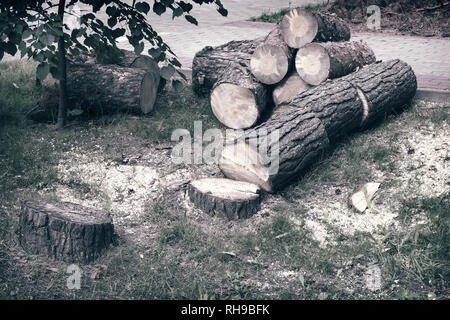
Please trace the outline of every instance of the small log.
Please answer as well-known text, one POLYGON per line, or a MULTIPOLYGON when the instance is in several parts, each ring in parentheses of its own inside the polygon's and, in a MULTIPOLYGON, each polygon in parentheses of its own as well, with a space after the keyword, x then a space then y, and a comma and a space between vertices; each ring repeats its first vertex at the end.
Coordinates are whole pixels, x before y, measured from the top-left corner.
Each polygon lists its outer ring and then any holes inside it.
POLYGON ((44 255, 57 260, 63 260, 67 262, 73 262, 90 263, 104 253, 113 241, 114 229, 111 217, 107 212, 84 207, 76 204, 66 202, 54 203, 40 203, 33 201, 22 202, 20 218, 19 241, 24 250, 30 253, 44 255))
POLYGON ((282 188, 299 175, 307 170, 322 154, 329 146, 328 136, 322 122, 309 110, 299 110, 295 109, 288 112, 273 115, 269 120, 250 130, 231 144, 226 145, 223 149, 219 161, 219 167, 226 176, 233 179, 252 183, 269 192, 273 192, 282 188))
POLYGON ((378 190, 380 183, 369 182, 359 186, 349 197, 349 205, 356 210, 362 214, 370 205, 371 201, 378 190))
POLYGON ((279 82, 284 78, 292 64, 293 52, 284 41, 282 37, 279 25, 277 25, 267 36, 261 44, 257 47, 252 56, 250 62, 250 66, 252 73, 257 80, 265 84, 274 84, 279 82))
POLYGON ((230 220, 235 220, 248 218, 254 214, 259 210, 260 202, 260 190, 258 186, 250 183, 220 178, 206 178, 193 181, 188 185, 188 194, 191 201, 199 208, 206 213, 212 216, 216 216, 230 220))
POLYGON ((261 42, 263 38, 257 38, 259 39, 252 40, 232 41, 220 46, 216 47, 207 46, 197 53, 194 57, 192 65, 192 83, 194 92, 200 95, 204 95, 209 94, 211 90, 221 73, 228 68, 230 63, 242 62, 246 62, 250 61, 252 55, 256 48, 261 42))
POLYGON ((365 65, 376 62, 375 54, 365 42, 359 41, 351 42, 339 42, 313 43, 307 44, 298 50, 295 60, 296 69, 301 78, 306 82, 312 85, 317 85, 326 80, 340 77, 355 71, 365 65))
POLYGON ((350 38, 350 30, 345 21, 331 14, 299 8, 294 8, 282 18, 280 25, 284 41, 292 48, 299 48, 311 42, 344 41, 348 41, 350 38))
POLYGON ((269 93, 266 87, 262 84, 256 81, 252 75, 248 67, 244 64, 233 63, 229 65, 227 69, 223 71, 218 80, 214 85, 211 92, 210 101, 211 107, 214 114, 219 121, 228 127, 235 129, 245 129, 254 126, 268 103, 269 97, 269 93))
POLYGON ((279 105, 288 101, 295 96, 311 88, 311 86, 302 79, 294 69, 290 74, 283 79, 280 83, 276 85, 273 91, 272 95, 275 105, 279 105))

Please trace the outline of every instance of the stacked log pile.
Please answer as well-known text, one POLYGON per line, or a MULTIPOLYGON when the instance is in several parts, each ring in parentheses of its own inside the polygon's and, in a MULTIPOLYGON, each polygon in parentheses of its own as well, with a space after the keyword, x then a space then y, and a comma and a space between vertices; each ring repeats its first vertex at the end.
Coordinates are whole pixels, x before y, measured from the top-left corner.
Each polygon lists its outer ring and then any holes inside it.
MULTIPOLYGON (((288 12, 267 36, 253 41, 234 41, 216 48, 208 47, 196 54, 193 63, 193 75, 194 91, 203 94, 210 93, 211 107, 218 120, 226 126, 235 129, 249 129, 242 136, 223 148, 218 165, 227 178, 252 184, 254 189, 260 188, 268 192, 274 192, 281 189, 307 170, 332 144, 344 135, 367 128, 391 112, 399 110, 410 102, 417 88, 416 77, 410 66, 398 59, 384 62, 376 61, 375 54, 365 42, 350 42, 350 30, 343 20, 333 15, 297 8, 288 12), (271 117, 265 122, 261 122, 261 114, 270 106, 274 106, 271 117)), ((246 215, 242 211, 245 207, 239 205, 239 213, 231 214, 216 206, 207 210, 208 214, 219 215, 233 219, 249 216, 254 213, 254 205, 246 215)), ((194 187, 195 181, 190 189, 191 200, 205 210, 198 200, 203 191, 194 187)), ((232 199, 238 203, 246 200, 239 198, 239 193, 233 192, 236 185, 230 187, 228 191, 238 196, 232 199)), ((209 189, 214 189, 213 185, 222 183, 208 178, 209 189)))

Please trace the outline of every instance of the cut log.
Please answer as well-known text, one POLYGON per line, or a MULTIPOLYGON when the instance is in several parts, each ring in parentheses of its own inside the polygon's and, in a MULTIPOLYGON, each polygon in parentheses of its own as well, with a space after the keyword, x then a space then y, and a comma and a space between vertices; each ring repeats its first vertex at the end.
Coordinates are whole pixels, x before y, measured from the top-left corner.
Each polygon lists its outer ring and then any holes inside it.
POLYGON ((362 213, 369 207, 372 200, 380 185, 381 184, 372 182, 361 185, 350 195, 349 200, 349 205, 361 213, 362 213))
POLYGON ((227 69, 223 71, 218 80, 214 85, 211 93, 210 100, 211 107, 214 114, 219 121, 228 127, 235 129, 245 129, 254 126, 268 103, 269 93, 266 87, 262 84, 256 81, 252 75, 249 69, 245 64, 234 63, 229 65, 227 69))
POLYGON ((221 73, 228 68, 230 63, 242 62, 244 61, 249 62, 252 54, 264 38, 257 38, 259 39, 252 40, 232 41, 217 47, 208 46, 197 52, 193 60, 192 67, 192 83, 194 92, 200 95, 209 94, 211 90, 221 73))
POLYGON ((366 127, 377 120, 409 103, 416 91, 416 79, 414 73, 409 65, 397 59, 381 63, 372 64, 364 67, 358 71, 333 81, 326 82, 297 95, 289 101, 280 105, 278 113, 283 113, 283 109, 289 111, 293 109, 310 110, 321 120, 328 134, 329 140, 338 140, 341 136, 366 127))
POLYGON ((293 56, 292 51, 284 41, 282 37, 279 25, 277 25, 267 36, 264 40, 255 50, 250 61, 250 67, 253 74, 257 80, 265 84, 274 84, 279 82, 284 78, 292 64, 293 56))
POLYGON ((115 65, 83 64, 69 64, 68 69, 67 77, 68 97, 71 105, 79 105, 97 111, 99 110, 105 113, 120 111, 148 114, 152 111, 156 100, 158 87, 160 79, 159 73, 151 71, 122 67, 115 65))
POLYGON ((91 262, 103 254, 108 248, 113 241, 114 229, 111 217, 107 212, 84 207, 76 204, 66 202, 56 203, 40 203, 33 201, 22 202, 20 218, 19 241, 24 250, 30 253, 44 255, 57 260, 63 260, 67 262, 76 262, 87 263, 91 262))
POLYGON ((290 74, 283 79, 280 83, 276 85, 275 89, 273 91, 272 95, 275 105, 279 105, 288 101, 295 96, 311 88, 311 86, 302 79, 294 69, 290 74))
POLYGON ((293 9, 284 16, 280 24, 281 32, 286 43, 292 48, 300 48, 306 44, 313 42, 344 41, 348 41, 350 38, 350 30, 344 20, 330 14, 316 11, 312 11, 300 8, 293 9))
POLYGON ((367 44, 361 41, 356 41, 350 42, 337 42, 313 43, 307 44, 298 50, 295 60, 295 66, 298 73, 304 81, 312 85, 317 85, 326 80, 340 77, 355 71, 365 65, 376 62, 375 54, 367 44))
POLYGON ((241 137, 223 148, 219 162, 219 167, 226 176, 233 179, 252 183, 269 192, 273 192, 282 188, 299 175, 304 172, 319 158, 329 145, 328 137, 325 129, 320 120, 316 118, 314 113, 307 110, 294 109, 289 112, 280 113, 258 126, 248 131, 241 137))
POLYGON ((348 75, 340 79, 350 82, 357 90, 359 96, 363 103, 364 111, 361 127, 365 128, 382 119, 389 113, 401 111, 405 106, 409 105, 417 90, 417 81, 413 70, 408 64, 398 59, 367 65, 357 72, 348 75))
POLYGON ((219 178, 206 178, 193 181, 188 185, 188 194, 190 199, 194 205, 206 213, 212 216, 216 216, 230 220, 244 219, 248 218, 254 214, 259 210, 260 202, 260 188, 253 184, 245 182, 219 178))

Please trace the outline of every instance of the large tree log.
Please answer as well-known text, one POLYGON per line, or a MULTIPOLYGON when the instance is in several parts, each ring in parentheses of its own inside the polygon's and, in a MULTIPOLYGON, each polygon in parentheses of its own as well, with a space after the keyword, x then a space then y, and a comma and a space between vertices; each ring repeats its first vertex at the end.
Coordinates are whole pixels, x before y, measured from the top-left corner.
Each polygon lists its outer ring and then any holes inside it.
POLYGON ((291 48, 299 48, 310 42, 347 41, 350 39, 350 30, 345 21, 335 16, 325 13, 316 11, 312 11, 300 8, 294 8, 283 17, 280 25, 282 34, 285 41, 291 48))
POLYGON ((68 262, 75 262, 88 263, 93 261, 105 252, 113 241, 114 229, 111 217, 107 212, 96 210, 71 203, 66 202, 58 203, 47 203, 43 204, 32 201, 22 203, 20 218, 19 241, 22 247, 28 252, 35 254, 39 254, 46 255, 51 258, 68 262))
POLYGON ((249 182, 258 185, 263 189, 269 192, 273 192, 284 187, 293 179, 305 171, 318 159, 329 144, 327 133, 320 120, 316 118, 314 113, 306 109, 300 110, 295 109, 288 112, 280 113, 272 117, 264 123, 245 133, 242 137, 227 145, 223 148, 219 162, 219 167, 226 176, 237 180, 249 182))
POLYGON ((207 46, 197 53, 194 57, 192 67, 192 82, 194 92, 200 95, 209 94, 211 90, 221 73, 228 68, 229 64, 244 61, 250 61, 251 56, 256 48, 261 42, 263 38, 257 38, 259 39, 252 40, 232 41, 220 46, 216 47, 207 46))
POLYGON ((313 43, 307 44, 298 50, 295 60, 296 69, 301 78, 306 82, 313 85, 317 85, 326 80, 340 77, 355 71, 365 65, 373 63, 376 61, 375 55, 371 48, 364 42, 352 41, 354 42, 339 42, 313 43))
POLYGON ((255 50, 250 61, 250 67, 253 74, 257 80, 265 84, 274 84, 279 82, 284 78, 292 64, 293 52, 284 41, 282 37, 279 25, 277 25, 266 37, 260 45, 255 50))
POLYGON ((244 219, 250 217, 259 210, 260 200, 260 191, 259 187, 253 184, 245 182, 227 179, 211 178, 206 178, 193 181, 188 185, 188 194, 194 205, 206 213, 212 216, 216 216, 230 220, 244 219))
POLYGON ((228 127, 235 129, 245 129, 254 126, 268 103, 269 97, 269 93, 266 87, 262 84, 256 81, 244 61, 242 64, 237 63, 229 64, 228 68, 222 72, 219 79, 215 83, 211 92, 210 101, 211 107, 214 114, 219 121, 228 127))
POLYGON ((295 109, 310 110, 321 120, 327 131, 330 140, 335 140, 348 133, 364 128, 393 111, 398 110, 412 99, 417 87, 415 75, 410 66, 401 60, 397 59, 365 66, 358 71, 346 76, 322 84, 297 95, 287 102, 280 105, 278 113, 287 110, 295 109))
POLYGON ((280 83, 276 85, 273 91, 272 95, 275 105, 279 105, 283 103, 288 101, 297 95, 307 90, 311 87, 309 84, 302 80, 302 79, 295 70, 292 70, 289 75, 286 76, 280 83))

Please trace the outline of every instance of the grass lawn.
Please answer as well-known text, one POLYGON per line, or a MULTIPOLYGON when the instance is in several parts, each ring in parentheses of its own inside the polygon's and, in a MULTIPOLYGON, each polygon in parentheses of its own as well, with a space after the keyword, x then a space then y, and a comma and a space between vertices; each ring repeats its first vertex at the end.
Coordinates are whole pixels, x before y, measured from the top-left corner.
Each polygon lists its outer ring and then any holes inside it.
POLYGON ((52 124, 35 122, 25 119, 24 114, 33 107, 42 92, 34 84, 34 64, 22 62, 0 63, 0 299, 325 299, 450 299, 449 233, 450 221, 449 163, 450 137, 448 107, 416 100, 403 114, 391 116, 378 127, 347 137, 304 176, 280 193, 264 195, 262 207, 258 214, 244 221, 228 222, 209 216, 194 208, 185 196, 184 185, 187 180, 221 174, 216 165, 174 165, 170 159, 171 133, 176 127, 192 130, 194 121, 202 120, 203 130, 214 127, 224 130, 211 113, 208 99, 196 97, 188 85, 180 93, 165 89, 158 98, 155 114, 151 116, 113 115, 88 119, 73 117, 65 130, 57 131, 52 124), (80 291, 66 288, 68 264, 25 253, 18 244, 16 233, 20 200, 29 199, 70 201, 111 211, 119 241, 103 257, 88 265, 81 265, 82 281, 80 291), (347 197, 360 183, 378 181, 381 186, 369 209, 360 215, 347 206, 347 197))

